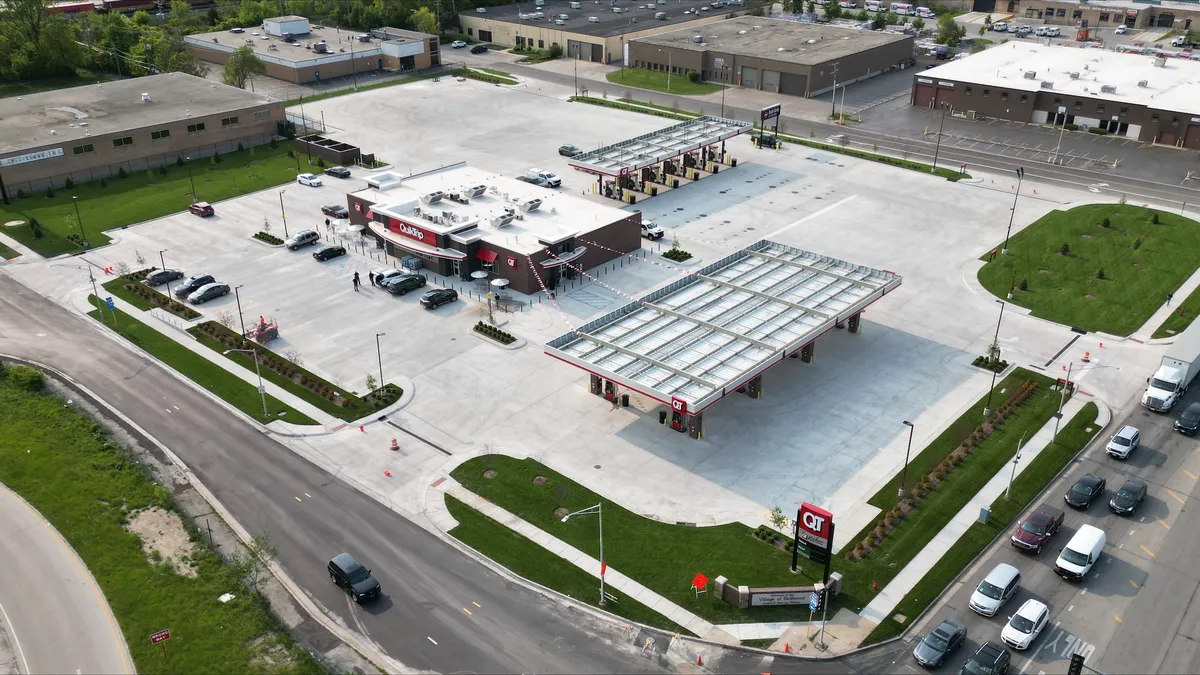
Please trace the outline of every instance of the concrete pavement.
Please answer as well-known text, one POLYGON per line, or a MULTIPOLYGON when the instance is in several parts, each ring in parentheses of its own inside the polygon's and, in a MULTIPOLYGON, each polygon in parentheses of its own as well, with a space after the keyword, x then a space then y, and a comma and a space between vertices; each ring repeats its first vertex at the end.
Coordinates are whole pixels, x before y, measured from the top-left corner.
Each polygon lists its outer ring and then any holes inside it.
MULTIPOLYGON (((4 573, 0 575, 0 655, 6 643, 12 657, 13 672, 24 674, 41 673, 134 673, 133 664, 124 637, 99 586, 83 562, 62 537, 35 509, 7 487, 0 483, 0 559, 4 559, 4 573)), ((7 670, 5 660, 0 657, 0 670, 7 670)))

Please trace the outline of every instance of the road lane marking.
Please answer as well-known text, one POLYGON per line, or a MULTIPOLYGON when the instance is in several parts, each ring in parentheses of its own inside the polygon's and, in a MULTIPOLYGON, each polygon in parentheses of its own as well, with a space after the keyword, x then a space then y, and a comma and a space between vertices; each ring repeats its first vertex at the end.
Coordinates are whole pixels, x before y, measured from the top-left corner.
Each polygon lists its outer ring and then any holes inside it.
POLYGON ((1173 491, 1169 489, 1165 489, 1167 493, 1181 504, 1185 504, 1187 502, 1173 491))
POLYGON ((1086 595, 1087 591, 1087 589, 1086 588, 1081 590, 1081 596, 1084 595, 1086 595))
POLYGON ((168 408, 165 408, 165 411, 169 414, 173 412, 168 408))
POLYGON ((1196 480, 1198 479, 1197 475, 1190 472, 1185 469, 1182 469, 1183 473, 1187 474, 1191 479, 1196 480))
POLYGON ((436 646, 438 643, 431 637, 427 636, 427 639, 436 646))
POLYGON ((297 496, 295 497, 294 497, 297 502, 302 502, 301 498, 297 496))
POLYGON ((1070 605, 1067 610, 1068 612, 1072 612, 1073 610, 1074 605, 1070 605))
POLYGON ((461 609, 470 616, 473 616, 472 612, 466 608, 465 607, 461 609))
POLYGON ((472 602, 473 605, 478 608, 481 608, 481 604, 480 606, 477 602, 472 602))
POLYGON ((16 634, 16 629, 14 625, 4 609, 3 605, 0 605, 0 613, 4 618, 4 623, 7 627, 7 633, 12 637, 16 652, 20 659, 23 666, 23 673, 33 673, 30 669, 27 661, 16 634))
POLYGON ((1170 529, 1170 525, 1169 525, 1163 520, 1161 518, 1155 517, 1155 520, 1166 529, 1170 529))
POLYGON ((1146 546, 1142 545, 1140 547, 1142 551, 1143 551, 1148 555, 1153 558, 1156 558, 1156 554, 1149 550, 1146 546))
POLYGON ((1114 613, 1113 617, 1115 621, 1119 623, 1123 623, 1121 617, 1115 614, 1114 613))
POLYGON ((311 494, 304 492, 305 496, 309 498, 312 498, 311 494))
POLYGON ((177 411, 180 410, 178 406, 174 406, 173 404, 173 408, 177 411))

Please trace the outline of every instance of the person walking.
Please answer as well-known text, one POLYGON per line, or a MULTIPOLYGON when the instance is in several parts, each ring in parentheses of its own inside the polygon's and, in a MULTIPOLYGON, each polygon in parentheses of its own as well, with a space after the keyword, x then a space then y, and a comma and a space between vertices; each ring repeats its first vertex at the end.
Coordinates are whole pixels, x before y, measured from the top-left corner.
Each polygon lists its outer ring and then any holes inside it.
POLYGON ((355 292, 359 292, 360 280, 359 272, 355 272, 352 279, 353 285, 355 292))
POLYGON ((369 273, 369 280, 373 287, 374 286, 376 285, 376 279, 374 274, 373 271, 369 273))
POLYGON ((1173 293, 1169 292, 1166 297, 1167 301, 1167 306, 1170 306, 1171 302, 1173 298, 1173 293))

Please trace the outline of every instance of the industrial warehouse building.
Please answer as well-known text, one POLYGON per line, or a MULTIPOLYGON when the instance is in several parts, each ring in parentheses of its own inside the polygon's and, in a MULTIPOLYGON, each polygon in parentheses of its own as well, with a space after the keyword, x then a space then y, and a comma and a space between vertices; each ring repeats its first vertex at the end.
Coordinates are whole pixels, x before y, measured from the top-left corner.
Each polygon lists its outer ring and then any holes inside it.
POLYGON ((122 168, 130 172, 177 161, 178 157, 197 157, 233 151, 239 143, 248 146, 266 143, 278 133, 278 124, 286 119, 282 102, 251 92, 182 73, 175 72, 0 99, 0 177, 10 193, 18 189, 29 191, 71 180, 79 182, 117 175, 122 168))
POLYGON ((308 83, 382 70, 395 71, 415 71, 442 64, 438 36, 389 27, 376 29, 367 34, 310 24, 308 19, 298 16, 284 16, 265 20, 261 29, 211 32, 189 35, 184 38, 189 53, 200 60, 224 64, 235 50, 243 46, 250 46, 266 66, 268 76, 296 84, 308 83))
POLYGON ((1132 0, 1022 0, 1018 1, 1007 2, 1007 10, 1018 21, 1023 20, 1051 24, 1076 26, 1080 21, 1087 21, 1090 28, 1114 28, 1120 25, 1141 29, 1152 28, 1174 28, 1178 31, 1189 31, 1194 22, 1200 21, 1200 3, 1169 0, 1158 0, 1151 2, 1132 0))
POLYGON ((537 0, 529 3, 480 8, 459 14, 460 27, 470 37, 486 43, 546 50, 557 44, 568 58, 605 63, 621 60, 630 40, 676 29, 683 25, 696 26, 723 20, 745 10, 741 0, 677 0, 637 4, 631 0, 580 1, 576 0, 537 0))
POLYGON ((641 213, 627 211, 459 164, 413 176, 384 171, 366 178, 369 188, 347 195, 351 224, 365 226, 364 236, 372 236, 384 245, 389 255, 408 261, 442 275, 471 280, 474 272, 484 272, 487 280, 505 279, 510 290, 527 294, 554 289, 563 279, 576 279, 583 272, 641 248, 641 213))
POLYGON ((896 33, 858 30, 846 27, 743 16, 699 27, 692 27, 632 41, 629 50, 630 66, 685 75, 690 71, 698 72, 702 79, 734 86, 805 97, 818 95, 842 84, 847 84, 910 65, 913 61, 914 37, 896 33))
POLYGON ((1053 46, 1013 40, 965 58, 922 72, 914 77, 912 105, 962 113, 970 117, 984 117, 1042 124, 1070 124, 1158 144, 1200 149, 1200 62, 1095 49, 1053 46))

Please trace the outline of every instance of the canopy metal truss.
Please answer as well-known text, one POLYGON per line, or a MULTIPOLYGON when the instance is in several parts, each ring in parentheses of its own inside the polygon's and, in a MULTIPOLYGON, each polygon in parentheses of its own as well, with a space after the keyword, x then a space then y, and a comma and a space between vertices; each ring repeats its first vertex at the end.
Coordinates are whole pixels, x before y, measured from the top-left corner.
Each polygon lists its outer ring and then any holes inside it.
POLYGON ((589 173, 613 176, 629 175, 641 169, 723 141, 751 130, 752 123, 712 116, 703 116, 579 155, 567 161, 571 166, 589 173))

